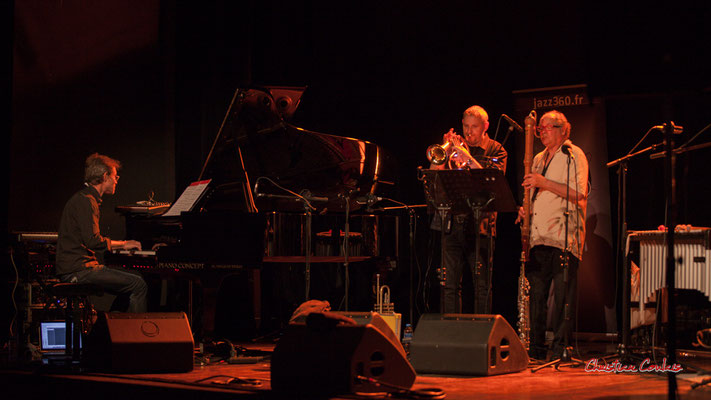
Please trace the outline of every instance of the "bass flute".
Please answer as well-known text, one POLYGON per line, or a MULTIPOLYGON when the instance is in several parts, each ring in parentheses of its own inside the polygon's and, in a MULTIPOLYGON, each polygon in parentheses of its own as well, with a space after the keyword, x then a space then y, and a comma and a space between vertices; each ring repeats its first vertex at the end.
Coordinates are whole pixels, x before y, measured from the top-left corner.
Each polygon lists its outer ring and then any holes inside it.
MULTIPOLYGON (((530 243, 530 227, 531 197, 530 188, 525 188, 523 196, 523 218, 521 222, 521 241, 522 247, 520 259, 520 274, 518 284, 518 323, 519 337, 527 351, 530 346, 530 323, 529 314, 530 310, 529 306, 530 298, 529 292, 530 286, 525 274, 525 265, 528 260, 530 243)), ((524 175, 530 174, 532 165, 533 155, 533 139, 535 135, 537 116, 534 109, 525 119, 525 143, 524 158, 523 162, 524 166, 524 175)))

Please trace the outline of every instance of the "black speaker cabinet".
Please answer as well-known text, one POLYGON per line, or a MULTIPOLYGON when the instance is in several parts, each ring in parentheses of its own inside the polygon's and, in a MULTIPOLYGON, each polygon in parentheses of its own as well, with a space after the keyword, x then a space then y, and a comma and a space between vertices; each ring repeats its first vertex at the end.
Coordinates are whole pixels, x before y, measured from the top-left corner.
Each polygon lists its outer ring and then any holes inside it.
MULTIPOLYGON (((357 325, 365 325, 370 324, 379 331, 390 341, 394 344, 397 350, 401 353, 403 357, 407 358, 407 356, 399 338, 382 317, 376 312, 370 311, 366 312, 346 311, 331 311, 330 313, 352 319, 357 325)), ((302 316, 295 319, 294 322, 302 323, 306 322, 306 316, 302 316)))
POLYGON ((426 314, 421 317, 416 328, 411 346, 411 362, 415 369, 419 373, 487 376, 517 372, 526 368, 529 361, 527 353, 518 335, 506 320, 500 315, 446 314, 426 314))
POLYGON ((417 375, 407 359, 400 343, 382 318, 372 312, 370 316, 348 313, 337 314, 354 319, 356 323, 346 323, 330 318, 328 313, 312 313, 302 322, 297 321, 289 325, 273 351, 271 363, 271 381, 272 389, 283 392, 321 394, 338 394, 360 392, 381 392, 394 390, 358 379, 357 376, 372 378, 384 383, 410 389, 417 375))
POLYGON ((88 337, 84 360, 88 367, 100 370, 114 372, 185 372, 193 370, 193 361, 194 343, 190 327, 185 313, 180 312, 172 313, 100 313, 88 337))

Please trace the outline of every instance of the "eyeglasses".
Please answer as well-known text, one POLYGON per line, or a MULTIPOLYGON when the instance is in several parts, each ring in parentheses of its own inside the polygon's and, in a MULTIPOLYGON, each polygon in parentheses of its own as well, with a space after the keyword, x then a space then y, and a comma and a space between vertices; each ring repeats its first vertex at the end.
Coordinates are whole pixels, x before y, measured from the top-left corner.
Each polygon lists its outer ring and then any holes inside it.
POLYGON ((560 128, 563 126, 561 125, 541 125, 537 127, 537 131, 540 133, 544 132, 551 132, 553 128, 560 128))

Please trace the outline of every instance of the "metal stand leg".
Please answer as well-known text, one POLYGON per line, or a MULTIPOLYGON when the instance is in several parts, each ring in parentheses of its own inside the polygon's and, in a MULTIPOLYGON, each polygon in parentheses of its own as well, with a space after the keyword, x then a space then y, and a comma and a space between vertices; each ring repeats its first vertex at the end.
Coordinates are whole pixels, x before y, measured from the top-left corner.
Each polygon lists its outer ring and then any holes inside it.
POLYGON ((440 248, 441 252, 440 257, 440 266, 438 269, 438 277, 440 288, 440 313, 443 314, 446 312, 445 306, 445 302, 446 294, 445 296, 446 282, 446 269, 444 264, 445 260, 445 250, 444 246, 445 238, 445 221, 446 211, 440 211, 441 219, 441 233, 440 248))

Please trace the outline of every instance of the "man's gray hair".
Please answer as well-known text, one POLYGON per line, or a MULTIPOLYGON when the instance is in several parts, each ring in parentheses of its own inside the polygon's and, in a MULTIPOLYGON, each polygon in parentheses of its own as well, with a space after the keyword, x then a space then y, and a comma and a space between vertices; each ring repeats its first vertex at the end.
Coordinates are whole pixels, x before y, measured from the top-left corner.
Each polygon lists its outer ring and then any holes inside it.
POLYGON ((95 153, 87 157, 85 164, 85 175, 84 179, 86 183, 93 185, 99 184, 103 182, 103 177, 104 173, 111 173, 111 168, 113 167, 118 171, 121 167, 121 163, 117 160, 111 158, 107 156, 95 153))

